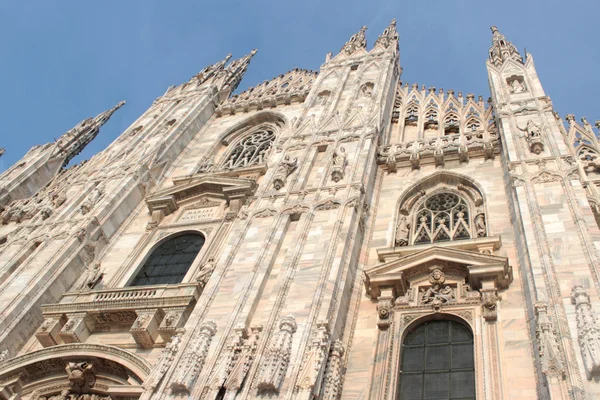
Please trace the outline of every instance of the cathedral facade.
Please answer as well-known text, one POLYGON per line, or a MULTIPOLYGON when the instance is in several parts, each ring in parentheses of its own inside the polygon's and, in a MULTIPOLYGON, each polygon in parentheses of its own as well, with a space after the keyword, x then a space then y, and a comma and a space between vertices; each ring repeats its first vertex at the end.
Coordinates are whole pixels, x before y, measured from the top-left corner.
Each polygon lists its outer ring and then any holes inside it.
POLYGON ((600 232, 600 142, 587 120, 561 119, 543 89, 530 53, 523 56, 494 26, 487 64, 491 97, 486 103, 481 96, 402 83, 397 30, 394 20, 369 49, 363 27, 335 54, 328 54, 319 72, 295 69, 238 94, 233 95, 256 51, 233 61, 229 57, 202 70, 187 82, 171 88, 111 144, 88 161, 69 167, 67 163, 91 141, 122 103, 94 118, 86 119, 52 143, 35 147, 0 176, 0 399, 62 400, 205 399, 600 399, 600 232))

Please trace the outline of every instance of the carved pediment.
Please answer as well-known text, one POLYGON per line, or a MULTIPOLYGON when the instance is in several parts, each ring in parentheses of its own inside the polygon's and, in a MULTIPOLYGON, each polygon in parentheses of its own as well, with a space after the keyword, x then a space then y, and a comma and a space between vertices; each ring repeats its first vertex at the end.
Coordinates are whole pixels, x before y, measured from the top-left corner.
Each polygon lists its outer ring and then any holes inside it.
POLYGON ((507 288, 512 279, 512 270, 508 263, 508 258, 469 251, 433 246, 419 252, 413 253, 392 261, 384 263, 368 269, 364 271, 367 294, 375 299, 380 296, 382 288, 392 288, 395 297, 405 295, 413 282, 421 279, 431 273, 433 269, 439 268, 446 273, 455 276, 462 276, 471 287, 476 290, 482 288, 482 281, 493 281, 496 288, 507 288))
POLYGON ((251 196, 256 189, 257 185, 255 181, 250 179, 225 177, 221 176, 203 176, 191 178, 187 181, 179 180, 175 186, 161 190, 146 198, 146 203, 150 212, 159 211, 163 211, 164 215, 168 215, 177 210, 183 201, 190 198, 208 194, 218 198, 223 198, 229 203, 233 200, 244 200, 247 196, 251 196))

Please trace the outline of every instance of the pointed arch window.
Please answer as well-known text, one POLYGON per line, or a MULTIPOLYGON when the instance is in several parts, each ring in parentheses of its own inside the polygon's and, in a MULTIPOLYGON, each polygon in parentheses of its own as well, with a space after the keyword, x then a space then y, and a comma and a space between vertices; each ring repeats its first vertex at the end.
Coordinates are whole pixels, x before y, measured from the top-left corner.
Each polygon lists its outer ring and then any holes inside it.
POLYGON ((473 337, 471 330, 461 323, 449 320, 436 320, 423 323, 417 326, 406 335, 402 345, 399 400, 409 399, 413 400, 428 399, 448 399, 475 400, 475 379, 473 337))
POLYGON ((189 233, 174 237, 161 244, 152 252, 135 278, 129 286, 135 286, 168 284, 177 284, 182 282, 191 265, 203 246, 205 241, 204 235, 192 233, 189 233))
POLYGON ((416 213, 414 224, 415 228, 414 233, 414 244, 420 244, 465 239, 471 238, 471 233, 470 212, 468 204, 462 197, 455 193, 449 192, 441 192, 431 196, 423 202, 416 213))
POLYGON ((223 169, 231 169, 248 167, 254 165, 263 164, 265 161, 266 154, 274 142, 275 134, 273 130, 267 129, 262 129, 244 138, 237 143, 226 159, 223 165, 223 169))
POLYGON ((444 121, 445 129, 445 134, 448 134, 459 133, 459 121, 458 117, 454 114, 451 114, 447 115, 444 121))

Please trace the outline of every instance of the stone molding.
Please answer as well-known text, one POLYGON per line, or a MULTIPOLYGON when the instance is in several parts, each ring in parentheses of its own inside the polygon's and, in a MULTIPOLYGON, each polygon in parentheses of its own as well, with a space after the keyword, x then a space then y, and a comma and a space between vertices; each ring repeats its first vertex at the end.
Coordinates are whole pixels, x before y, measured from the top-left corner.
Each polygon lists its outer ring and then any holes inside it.
POLYGON ((484 282, 493 282, 496 289, 506 289, 512 280, 512 268, 508 265, 508 258, 498 256, 435 246, 431 246, 422 251, 404 256, 396 260, 387 262, 364 271, 365 288, 368 295, 373 299, 378 299, 385 287, 393 290, 393 297, 404 296, 411 287, 410 278, 416 274, 423 273, 427 270, 427 265, 439 265, 443 271, 446 268, 459 269, 472 289, 477 290, 485 286, 484 282))

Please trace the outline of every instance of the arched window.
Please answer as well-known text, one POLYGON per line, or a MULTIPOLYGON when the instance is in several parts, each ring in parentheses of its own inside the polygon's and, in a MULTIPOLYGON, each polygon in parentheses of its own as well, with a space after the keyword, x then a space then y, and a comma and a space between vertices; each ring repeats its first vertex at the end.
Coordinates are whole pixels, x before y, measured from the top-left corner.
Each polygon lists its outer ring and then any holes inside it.
POLYGON ((438 320, 426 322, 417 326, 407 334, 402 345, 399 400, 440 399, 455 399, 468 400, 475 399, 475 385, 474 362, 473 335, 469 328, 458 322, 447 320, 438 320))
POLYGON ((265 161, 265 155, 273 143, 275 138, 275 134, 273 130, 263 129, 244 138, 235 146, 227 158, 223 165, 224 169, 244 168, 252 165, 263 164, 265 161))
POLYGON ((466 201, 460 196, 451 192, 442 192, 433 195, 424 201, 419 208, 415 215, 414 228, 414 244, 420 244, 471 238, 471 228, 469 208, 466 201))
POLYGON ((191 265, 203 246, 205 241, 204 235, 196 234, 187 234, 177 236, 159 245, 151 254, 131 284, 131 286, 136 286, 166 284, 176 284, 181 283, 191 265))

